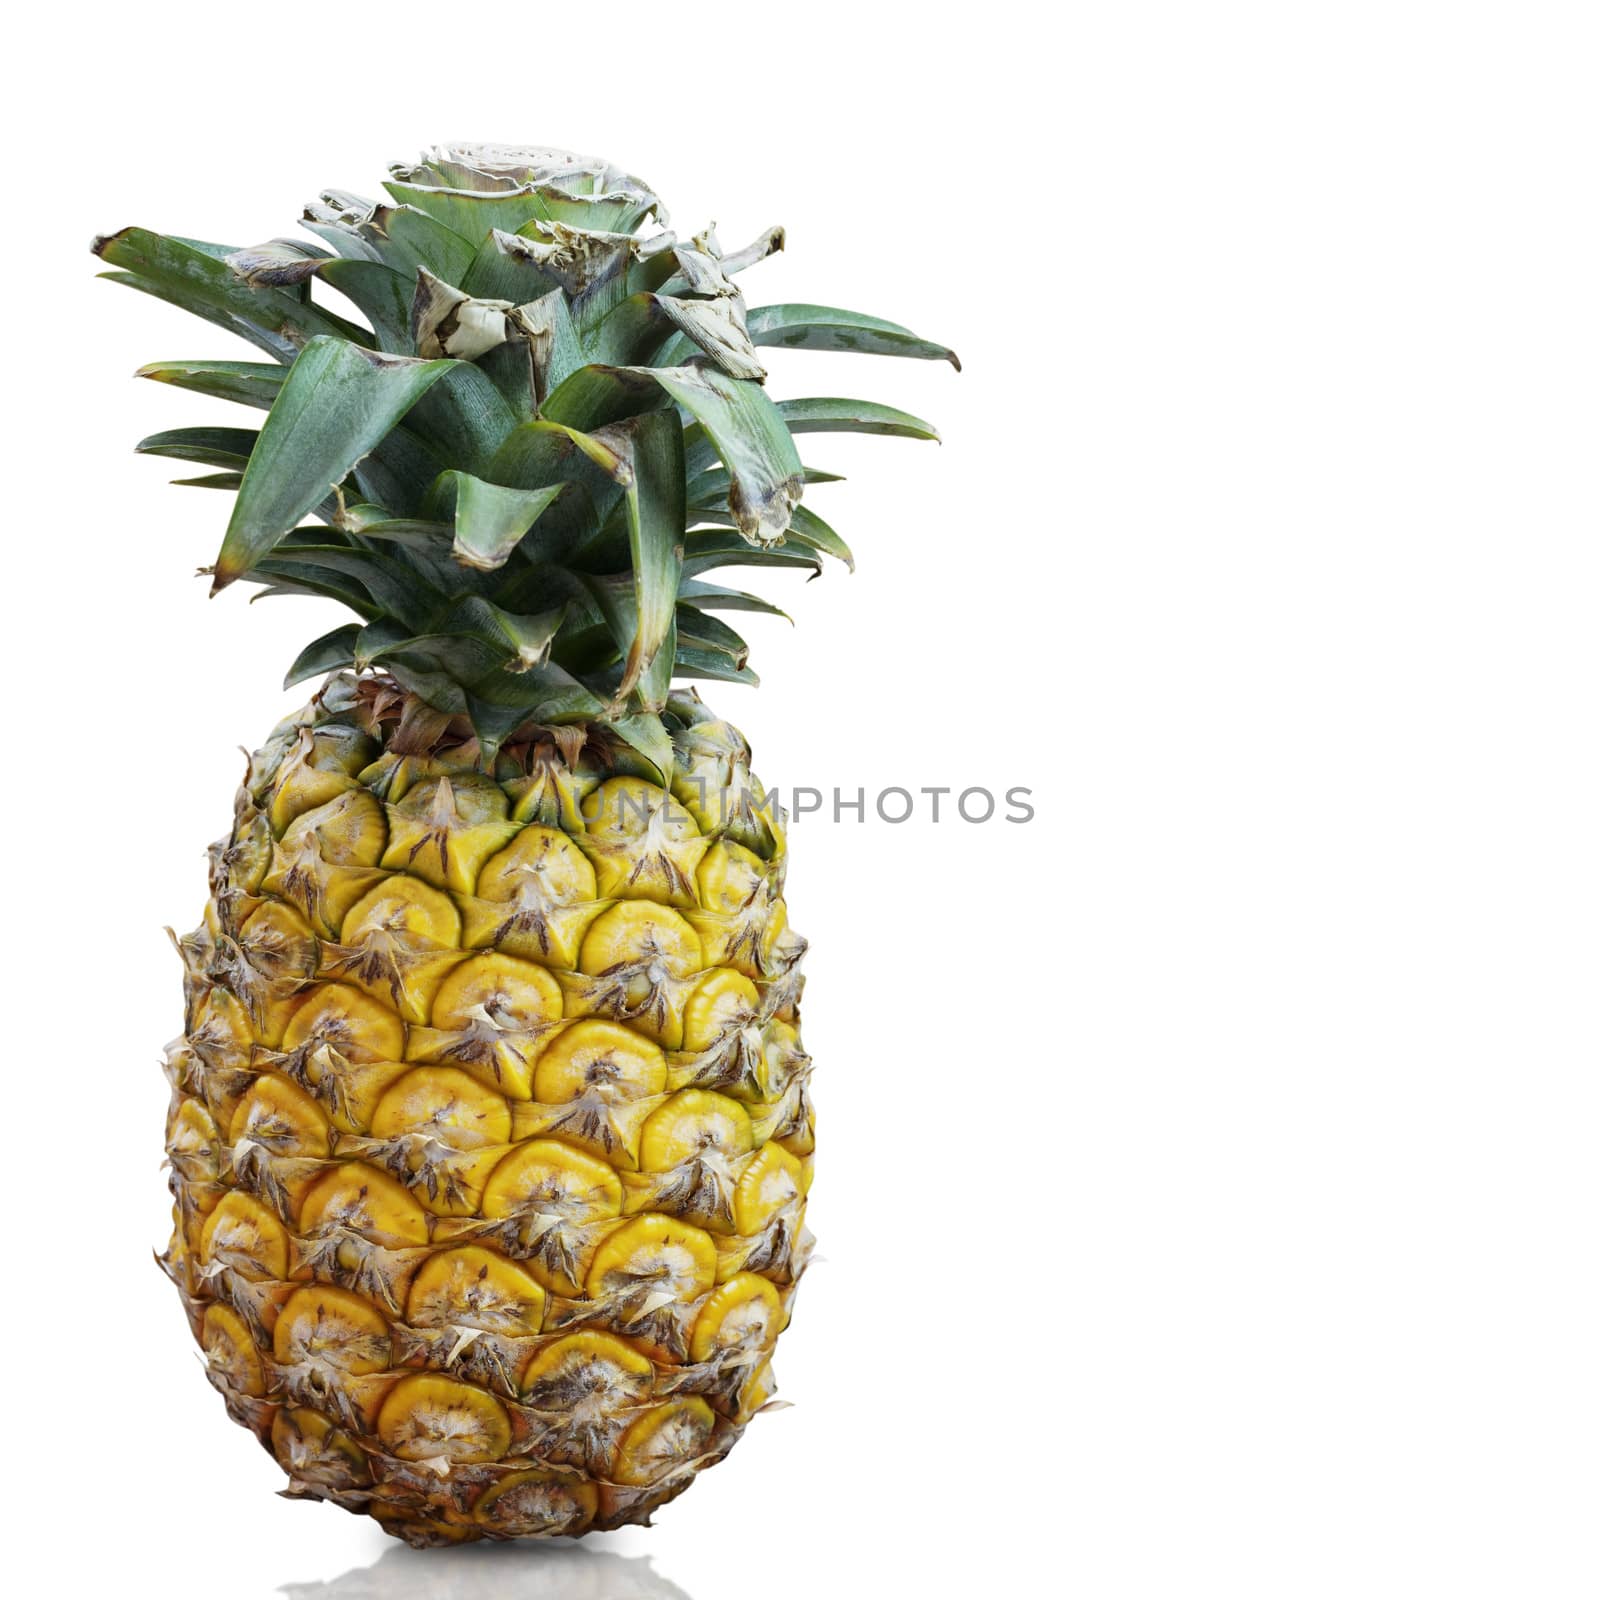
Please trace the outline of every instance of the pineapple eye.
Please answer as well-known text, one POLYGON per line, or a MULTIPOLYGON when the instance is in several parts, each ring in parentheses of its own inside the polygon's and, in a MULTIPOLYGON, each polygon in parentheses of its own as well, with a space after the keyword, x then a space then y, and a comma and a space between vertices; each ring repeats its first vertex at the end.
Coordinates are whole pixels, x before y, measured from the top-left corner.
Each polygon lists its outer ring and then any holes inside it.
POLYGON ((201 1339, 209 1368, 223 1379, 227 1389, 255 1398, 266 1393, 266 1380, 259 1352, 244 1320, 228 1306, 211 1305, 204 1314, 201 1339))
POLYGON ((697 1362, 769 1349, 783 1325, 782 1303, 776 1288, 766 1278, 751 1272, 742 1272, 729 1279, 708 1298, 694 1322, 690 1355, 697 1362))
POLYGON ((274 1454, 294 1481, 337 1491, 359 1489, 371 1483, 366 1458, 351 1435, 317 1411, 304 1407, 281 1407, 272 1421, 271 1442, 274 1454))
POLYGON ((430 780, 415 787, 398 803, 387 806, 389 843, 381 864, 393 870, 410 872, 441 888, 471 894, 484 865, 517 831, 517 825, 508 820, 508 799, 493 781, 478 774, 459 774, 430 780))
POLYGON ((546 1291, 524 1268, 480 1246, 461 1246, 432 1256, 413 1278, 406 1304, 406 1321, 416 1327, 447 1328, 471 1328, 518 1337, 533 1337, 539 1333, 546 1303, 546 1291))
POLYGON ((688 1302, 709 1291, 716 1277, 717 1251, 709 1235, 697 1227, 660 1215, 645 1213, 608 1236, 595 1254, 584 1284, 590 1299, 602 1301, 679 1300, 688 1302))
POLYGON ((718 967, 705 974, 695 985, 686 1003, 684 1015, 683 1049, 687 1052, 707 1051, 729 1028, 736 1027, 755 1017, 759 1004, 759 995, 753 982, 742 974, 718 967))
POLYGON ((289 1238, 283 1223, 260 1200, 237 1190, 225 1195, 207 1219, 201 1233, 199 1254, 206 1267, 227 1267, 257 1279, 284 1279, 288 1274, 289 1238))
POLYGON ((273 1332, 273 1357, 281 1367, 306 1369, 326 1376, 337 1372, 354 1377, 383 1371, 388 1365, 391 1349, 388 1323, 366 1298, 340 1289, 320 1285, 296 1290, 282 1305, 273 1332))
POLYGON ((386 1449, 401 1460, 436 1464, 443 1476, 451 1465, 495 1461, 504 1456, 511 1443, 511 1425, 503 1405, 481 1389, 446 1377, 419 1374, 402 1378, 384 1400, 377 1416, 376 1433, 386 1449))
POLYGON ((590 1092, 611 1103, 660 1094, 665 1086, 667 1071, 664 1055, 656 1044, 621 1025, 595 1020, 583 1020, 563 1031, 542 1053, 534 1078, 534 1099, 551 1105, 571 1102, 590 1092))
POLYGON ((283 1036, 283 1049, 290 1052, 318 1044, 328 1045, 351 1062, 402 1060, 405 1037, 403 1024, 388 1007, 352 986, 330 982, 311 991, 290 1017, 283 1036))
POLYGON ((505 1475, 482 1494, 474 1505, 474 1516, 484 1527, 522 1537, 550 1537, 582 1533, 597 1513, 599 1496, 595 1485, 573 1473, 532 1469, 505 1475))
POLYGON ((638 1418, 628 1429, 619 1446, 613 1469, 616 1481, 629 1485, 648 1485, 703 1453, 714 1431, 716 1419, 708 1403, 697 1395, 672 1400, 638 1418))
POLYGON ((332 1129, 318 1104, 293 1082, 275 1074, 264 1075, 238 1105, 228 1131, 231 1144, 252 1143, 262 1145, 274 1155, 326 1156, 331 1145, 332 1129))
POLYGON ((523 1373, 520 1386, 523 1402, 540 1409, 571 1410, 585 1404, 631 1405, 648 1398, 656 1377, 651 1362, 624 1339, 598 1332, 582 1332, 558 1339, 535 1353, 523 1373))
POLYGON ((752 1147, 752 1133, 748 1114, 738 1102, 712 1091, 685 1089, 674 1095, 651 1115, 644 1128, 641 1142, 641 1163, 646 1171, 660 1172, 709 1153, 730 1157, 746 1154, 752 1147))
POLYGON ((386 1173, 367 1164, 351 1162, 332 1168, 310 1188, 301 1206, 299 1225, 301 1233, 313 1236, 321 1232, 335 1238, 352 1235, 386 1249, 427 1244, 430 1231, 425 1213, 407 1189, 386 1173))
POLYGON ((461 1070, 445 1067, 419 1067, 405 1074, 386 1090, 373 1113, 371 1133, 377 1139, 394 1139, 426 1126, 430 1136, 458 1149, 475 1149, 487 1145, 504 1145, 510 1140, 512 1124, 510 1107, 504 1099, 461 1070))

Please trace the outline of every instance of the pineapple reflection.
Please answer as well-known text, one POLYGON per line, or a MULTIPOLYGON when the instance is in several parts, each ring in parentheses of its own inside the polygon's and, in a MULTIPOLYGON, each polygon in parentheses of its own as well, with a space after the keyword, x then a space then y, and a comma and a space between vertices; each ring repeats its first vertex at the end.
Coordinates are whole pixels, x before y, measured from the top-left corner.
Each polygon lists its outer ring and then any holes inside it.
POLYGON ((292 1600, 455 1600, 691 1600, 686 1592, 654 1571, 649 1556, 629 1557, 588 1547, 549 1545, 534 1548, 506 1544, 463 1547, 447 1552, 391 1548, 376 1562, 327 1581, 283 1584, 280 1592, 292 1600))

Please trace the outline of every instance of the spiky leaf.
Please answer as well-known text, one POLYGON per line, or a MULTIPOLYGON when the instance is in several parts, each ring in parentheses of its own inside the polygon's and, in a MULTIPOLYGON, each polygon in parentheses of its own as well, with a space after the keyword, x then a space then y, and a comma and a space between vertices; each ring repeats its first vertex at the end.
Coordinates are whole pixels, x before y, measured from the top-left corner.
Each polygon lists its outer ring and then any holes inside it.
POLYGON ((269 594, 314 594, 341 601, 359 617, 303 650, 291 678, 343 665, 380 666, 436 716, 470 716, 485 762, 519 725, 603 719, 666 781, 673 761, 669 730, 700 719, 693 694, 672 697, 673 674, 753 684, 745 643, 719 614, 782 611, 761 597, 703 579, 729 565, 818 573, 822 553, 850 560, 845 541, 800 498, 804 487, 833 477, 800 466, 793 437, 821 430, 936 438, 922 419, 873 402, 824 398, 775 403, 765 389, 761 347, 845 350, 955 361, 950 351, 892 322, 803 303, 746 310, 736 275, 784 244, 780 228, 725 256, 712 228, 690 235, 638 230, 660 207, 647 186, 608 164, 549 150, 467 147, 430 151, 418 165, 392 169, 388 202, 328 190, 304 220, 329 247, 279 238, 245 249, 130 229, 95 244, 120 280, 253 340, 277 362, 160 362, 143 376, 266 411, 263 429, 175 429, 144 440, 144 451, 220 469, 183 481, 238 492, 213 589, 245 576, 269 594), (355 305, 374 331, 331 313, 320 299, 325 284, 355 305))
POLYGON ((136 447, 137 453, 227 468, 245 468, 258 438, 257 431, 222 427, 193 427, 170 430, 146 437, 136 447))
POLYGON ((332 630, 313 641, 301 651, 284 679, 283 687, 287 689, 297 683, 352 665, 354 661, 354 645, 361 630, 359 624, 346 624, 332 630))
POLYGON ((263 427, 246 473, 214 572, 213 594, 232 582, 252 566, 325 497, 453 364, 447 361, 428 362, 384 356, 336 338, 316 338, 298 356, 263 427))
POLYGON ((939 435, 932 425, 910 414, 892 407, 868 401, 842 398, 812 397, 777 402, 778 410, 792 434, 816 432, 850 432, 938 441, 939 435))
POLYGON ((269 410, 282 385, 285 369, 275 364, 222 361, 155 362, 140 368, 135 375, 187 390, 269 410))
POLYGON ((455 518, 452 550, 457 562, 488 572, 502 567, 541 514, 563 492, 560 485, 530 490, 504 487, 460 471, 451 471, 445 475, 455 493, 455 518))
POLYGON ((784 421, 762 386, 752 381, 735 379, 713 369, 682 367, 656 370, 653 375, 674 401, 701 425, 731 476, 729 507, 740 534, 754 544, 765 546, 780 542, 803 490, 804 470, 784 421))
POLYGON ((277 288, 252 288, 226 264, 224 247, 203 248, 195 241, 179 240, 134 227, 94 241, 95 254, 124 271, 112 278, 183 307, 246 338, 287 363, 313 338, 326 335, 363 346, 372 338, 364 329, 319 307, 295 293, 277 288))
POLYGON ((959 371, 961 365, 955 353, 945 346, 920 338, 902 325, 839 308, 801 304, 785 304, 752 308, 746 315, 751 340, 759 346, 874 354, 947 361, 959 371))

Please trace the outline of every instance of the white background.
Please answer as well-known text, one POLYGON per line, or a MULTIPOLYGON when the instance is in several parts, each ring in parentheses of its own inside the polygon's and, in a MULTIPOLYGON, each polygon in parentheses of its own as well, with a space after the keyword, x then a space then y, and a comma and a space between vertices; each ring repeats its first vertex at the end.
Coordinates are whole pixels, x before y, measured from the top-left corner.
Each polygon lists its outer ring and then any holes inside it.
POLYGON ((1597 55, 1588 6, 1392 3, 929 8, 440 6, 56 8, 12 62, 7 113, 7 499, 8 1291, 4 1453, 11 1562, 29 1541, 57 1592, 267 1595, 471 1597, 1069 1594, 1076 1598, 1592 1595, 1600 1578, 1596 914, 1600 901, 1596 457, 1600 360, 1597 55), (128 376, 143 360, 251 353, 177 310, 93 281, 89 235, 131 223, 245 245, 285 231, 321 186, 374 190, 388 160, 451 138, 548 141, 601 152, 652 181, 683 225, 715 217, 730 247, 783 220, 790 249, 743 280, 752 300, 812 299, 890 316, 958 348, 967 368, 793 353, 774 362, 774 392, 869 395, 935 418, 945 445, 814 437, 806 456, 853 479, 814 498, 856 546, 860 572, 784 584, 799 626, 756 630, 762 691, 721 693, 776 784, 1033 787, 1032 825, 806 821, 794 836, 792 911, 813 942, 807 1024, 822 1115, 817 1266, 777 1362, 789 1400, 651 1529, 599 1541, 603 1556, 397 1551, 364 1520, 274 1498, 279 1471, 221 1412, 148 1249, 165 1237, 158 1047, 179 1025, 179 969, 159 929, 198 919, 205 843, 226 826, 240 756, 295 699, 276 687, 299 643, 332 623, 311 603, 203 599, 227 504, 129 451, 156 428, 248 417, 128 376))

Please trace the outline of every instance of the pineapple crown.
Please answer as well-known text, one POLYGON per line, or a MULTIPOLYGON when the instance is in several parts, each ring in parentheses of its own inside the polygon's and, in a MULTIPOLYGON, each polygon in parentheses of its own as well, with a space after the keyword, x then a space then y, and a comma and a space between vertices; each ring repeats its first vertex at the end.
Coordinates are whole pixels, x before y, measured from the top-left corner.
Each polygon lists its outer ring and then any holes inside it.
POLYGON ((830 478, 801 464, 794 437, 824 430, 936 439, 931 425, 884 404, 830 397, 775 401, 764 386, 763 346, 957 360, 953 352, 889 321, 816 304, 746 306, 735 277, 785 245, 781 227, 725 254, 712 229, 681 239, 648 186, 608 163, 555 149, 445 146, 391 170, 386 203, 332 190, 304 211, 303 225, 332 248, 281 238, 246 250, 132 227, 93 242, 112 279, 178 305, 251 341, 272 361, 176 361, 148 364, 138 375, 266 411, 261 429, 191 427, 150 436, 137 449, 215 469, 181 482, 236 494, 213 576, 212 594, 243 578, 269 594, 306 593, 338 599, 360 618, 312 641, 291 667, 285 685, 343 668, 381 669, 436 713, 469 720, 487 759, 519 728, 602 721, 663 771, 672 759, 661 717, 675 677, 754 683, 745 643, 721 614, 781 611, 761 597, 704 580, 721 567, 801 568, 816 576, 824 555, 852 562, 845 541, 801 501, 804 484, 830 478), (345 296, 370 326, 341 317, 314 295, 318 281, 345 296))

